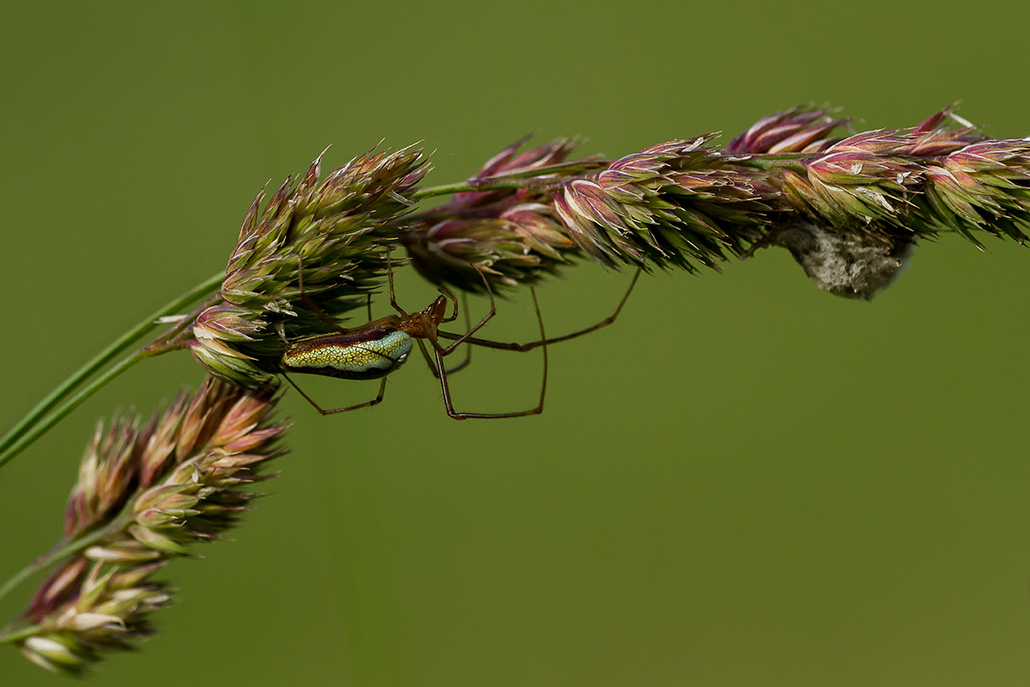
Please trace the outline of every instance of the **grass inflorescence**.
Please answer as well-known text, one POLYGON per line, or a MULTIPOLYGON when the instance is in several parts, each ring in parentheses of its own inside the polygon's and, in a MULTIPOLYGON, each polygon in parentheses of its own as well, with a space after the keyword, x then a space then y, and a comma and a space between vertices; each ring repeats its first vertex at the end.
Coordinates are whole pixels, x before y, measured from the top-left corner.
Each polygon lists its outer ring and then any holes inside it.
POLYGON ((124 416, 99 426, 87 448, 66 510, 64 538, 54 549, 0 587, 2 597, 35 572, 52 569, 23 614, 0 633, 0 642, 16 644, 31 660, 58 672, 80 674, 110 650, 132 648, 151 631, 150 614, 170 602, 173 591, 158 575, 174 557, 189 556, 195 543, 218 539, 248 509, 267 462, 283 454, 282 426, 272 420, 283 351, 290 342, 330 331, 381 287, 387 267, 409 263, 432 284, 490 293, 528 284, 583 259, 612 268, 716 269, 729 258, 750 258, 760 247, 786 247, 820 288, 845 297, 869 299, 890 283, 920 240, 952 231, 978 245, 988 235, 1025 242, 1030 228, 1030 139, 989 139, 947 108, 914 127, 857 132, 832 110, 799 106, 764 118, 720 149, 712 133, 652 145, 619 158, 575 157, 576 143, 565 138, 520 152, 522 140, 502 150, 462 183, 427 188, 420 185, 430 168, 415 145, 394 152, 370 151, 321 178, 321 155, 297 179, 287 179, 266 202, 260 193, 245 215, 238 242, 222 275, 176 300, 173 310, 208 295, 169 330, 100 374, 100 369, 156 324, 149 318, 61 385, 0 440, 0 465, 16 455, 95 391, 136 361, 187 348, 209 376, 196 394, 184 395, 148 421, 124 416), (430 208, 429 198, 451 197, 430 208))

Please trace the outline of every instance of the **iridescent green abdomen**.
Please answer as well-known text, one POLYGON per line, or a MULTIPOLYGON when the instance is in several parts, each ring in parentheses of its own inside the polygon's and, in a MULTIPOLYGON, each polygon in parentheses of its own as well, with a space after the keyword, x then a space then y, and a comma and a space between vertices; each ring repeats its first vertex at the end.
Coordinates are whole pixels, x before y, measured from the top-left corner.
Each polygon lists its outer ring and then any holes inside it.
POLYGON ((395 328, 385 327, 364 328, 356 332, 323 335, 301 340, 290 345, 283 354, 282 365, 285 370, 357 380, 380 378, 390 373, 405 362, 411 350, 411 337, 406 333, 395 328))

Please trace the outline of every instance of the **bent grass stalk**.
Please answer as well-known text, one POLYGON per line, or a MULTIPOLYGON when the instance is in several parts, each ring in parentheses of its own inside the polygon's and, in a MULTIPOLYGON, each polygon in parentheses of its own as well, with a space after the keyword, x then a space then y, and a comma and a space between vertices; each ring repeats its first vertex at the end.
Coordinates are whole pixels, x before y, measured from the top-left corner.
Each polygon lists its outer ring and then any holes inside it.
POLYGON ((163 348, 156 344, 181 332, 190 324, 187 318, 181 321, 167 334, 123 359, 52 413, 49 412, 69 397, 72 392, 140 338, 160 325, 161 318, 175 314, 184 307, 216 289, 224 277, 223 272, 210 277, 163 306, 130 329, 67 378, 37 404, 13 427, 0 440, 0 467, 6 464, 101 388, 139 361, 174 349, 173 347, 163 348))

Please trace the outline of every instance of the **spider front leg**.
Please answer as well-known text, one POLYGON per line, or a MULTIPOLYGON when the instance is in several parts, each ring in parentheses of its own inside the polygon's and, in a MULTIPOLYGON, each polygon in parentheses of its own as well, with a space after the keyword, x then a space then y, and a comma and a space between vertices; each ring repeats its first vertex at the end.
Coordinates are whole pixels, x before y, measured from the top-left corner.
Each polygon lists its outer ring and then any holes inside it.
MULTIPOLYGON (((434 377, 439 378, 439 368, 433 361, 421 340, 417 338, 416 342, 426 362, 434 377)), ((469 365, 471 358, 471 346, 466 346, 465 350, 466 352, 465 359, 453 367, 445 369, 448 374, 453 374, 463 369, 469 365)), ((466 331, 468 334, 471 330, 471 325, 468 313, 467 300, 464 292, 462 292, 463 310, 466 331)), ((455 310, 452 316, 443 318, 440 322, 449 322, 457 319, 457 307, 456 300, 450 292, 444 289, 440 289, 444 296, 453 299, 455 304, 455 310)), ((441 348, 442 355, 446 355, 452 353, 461 342, 457 343, 445 349, 441 348)))
MULTIPOLYGON (((445 288, 440 288, 442 297, 452 302, 454 306, 454 311, 451 316, 447 317, 445 311, 441 314, 434 314, 435 305, 419 314, 422 318, 422 333, 416 340, 421 352, 434 376, 440 379, 440 360, 444 357, 451 354, 462 344, 470 340, 472 335, 487 323, 496 313, 496 306, 491 287, 484 273, 477 268, 486 288, 490 304, 490 311, 473 327, 469 328, 465 335, 448 335, 448 337, 456 340, 450 345, 445 347, 440 344, 437 334, 439 323, 454 321, 457 317, 457 301, 454 295, 445 288), (437 357, 435 365, 422 342, 422 338, 428 339, 437 357)), ((466 361, 458 365, 458 370, 467 365, 466 361)))
MULTIPOLYGON (((446 347, 441 347, 436 336, 438 330, 434 331, 434 336, 430 340, 435 350, 443 356, 449 355, 462 344, 470 340, 473 334, 486 324, 496 313, 495 299, 489 281, 481 269, 476 268, 484 284, 489 299, 490 307, 489 312, 473 327, 467 330, 463 336, 453 336, 445 337, 455 339, 453 343, 446 347)), ((454 303, 455 311, 452 316, 441 320, 441 322, 449 322, 457 319, 457 300, 448 290, 442 288, 441 292, 454 303)), ((463 366, 467 363, 461 363, 459 369, 463 366)))

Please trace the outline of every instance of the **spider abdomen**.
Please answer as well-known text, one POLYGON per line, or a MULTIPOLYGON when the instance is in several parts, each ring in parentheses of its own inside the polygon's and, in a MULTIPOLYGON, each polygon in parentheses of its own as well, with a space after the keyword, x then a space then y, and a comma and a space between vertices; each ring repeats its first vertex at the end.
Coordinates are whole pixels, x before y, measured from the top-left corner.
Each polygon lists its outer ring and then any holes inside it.
POLYGON ((406 361, 412 346, 410 334, 392 327, 375 327, 356 330, 351 332, 321 335, 300 340, 288 346, 282 357, 282 366, 287 371, 324 375, 338 378, 360 380, 380 378, 394 371, 406 361))

